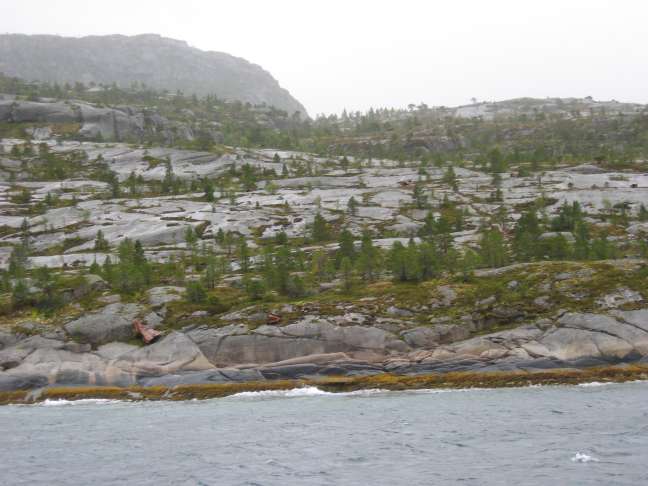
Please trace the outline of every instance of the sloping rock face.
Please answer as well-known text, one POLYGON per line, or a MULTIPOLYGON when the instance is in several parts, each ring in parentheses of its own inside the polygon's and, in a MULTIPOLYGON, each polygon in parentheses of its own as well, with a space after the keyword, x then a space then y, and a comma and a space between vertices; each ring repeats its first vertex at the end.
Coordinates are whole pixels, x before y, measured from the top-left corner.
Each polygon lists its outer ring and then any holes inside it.
POLYGON ((27 80, 45 81, 62 84, 75 82, 113 84, 128 87, 134 82, 143 82, 155 89, 173 91, 180 90, 187 94, 207 95, 214 94, 220 98, 273 106, 292 114, 297 111, 307 117, 306 109, 268 73, 260 67, 243 59, 219 52, 207 52, 191 47, 185 42, 150 34, 129 37, 120 35, 95 36, 76 38, 42 35, 0 34, 0 72, 27 80))
POLYGON ((146 378, 193 372, 203 372, 214 368, 190 339, 181 333, 172 333, 159 342, 144 348, 125 345, 103 347, 97 353, 69 351, 71 345, 59 341, 55 343, 40 343, 38 348, 29 347, 29 343, 18 344, 14 349, 3 350, 5 359, 10 355, 7 351, 22 352, 21 363, 5 372, 0 373, 0 390, 32 388, 50 385, 97 385, 124 386, 133 385, 146 378))
POLYGON ((69 335, 96 346, 114 341, 125 341, 130 339, 134 336, 132 326, 132 319, 141 311, 141 307, 135 304, 126 304, 116 303, 107 306, 97 313, 87 315, 66 324, 64 328, 69 335))
POLYGON ((636 361, 648 356, 648 309, 634 311, 615 311, 611 314, 571 313, 564 314, 548 327, 545 322, 534 325, 525 325, 515 329, 480 336, 424 352, 412 353, 409 361, 395 363, 389 368, 393 371, 407 372, 418 371, 445 371, 503 369, 528 369, 566 367, 577 367, 636 361))
MULTIPOLYGON (((202 327, 172 333, 146 348, 118 342, 105 343, 92 352, 89 344, 65 341, 65 337, 48 338, 39 336, 25 338, 0 350, 0 390, 26 389, 52 385, 164 385, 218 383, 257 380, 288 379, 335 375, 364 375, 388 372, 397 373, 419 373, 459 371, 534 370, 556 368, 574 368, 648 360, 648 309, 628 311, 614 310, 607 314, 566 313, 551 320, 544 319, 512 329, 465 339, 457 325, 441 325, 430 328, 420 327, 402 331, 400 336, 376 327, 315 316, 307 316, 285 326, 262 325, 253 329, 243 324, 234 324, 220 328, 202 327)), ((12 343, 17 338, 13 335, 7 342, 12 343)))
MULTIPOLYGON (((193 134, 189 128, 172 122, 154 113, 128 107, 117 108, 99 107, 78 101, 28 101, 0 100, 0 122, 23 123, 78 124, 77 136, 83 138, 101 138, 107 141, 138 141, 146 134, 156 133, 161 135, 167 140, 171 140, 176 133, 183 133, 186 139, 193 139, 193 134)), ((40 133, 32 132, 36 138, 40 138, 40 133)), ((43 134, 51 136, 51 131, 43 134)))
POLYGON ((373 327, 352 325, 348 326, 338 326, 320 318, 308 316, 302 320, 282 327, 265 325, 250 331, 245 325, 235 325, 222 328, 200 328, 188 332, 188 336, 196 343, 211 362, 219 366, 249 363, 271 363, 304 356, 340 352, 363 353, 367 356, 374 355, 383 357, 394 352, 403 352, 409 350, 409 346, 392 333, 373 327))

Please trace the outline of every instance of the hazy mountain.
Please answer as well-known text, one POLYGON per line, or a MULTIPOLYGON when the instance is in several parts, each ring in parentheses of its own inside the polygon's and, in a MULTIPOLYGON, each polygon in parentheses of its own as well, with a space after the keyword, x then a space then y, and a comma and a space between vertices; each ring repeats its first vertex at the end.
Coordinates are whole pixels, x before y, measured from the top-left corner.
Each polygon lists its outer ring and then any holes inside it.
POLYGON ((125 88, 136 81, 158 89, 181 90, 186 94, 215 94, 225 100, 239 100, 256 104, 265 103, 287 111, 291 114, 296 111, 306 114, 305 108, 266 71, 259 66, 225 53, 203 51, 189 46, 186 42, 162 37, 154 34, 131 36, 113 35, 76 38, 45 35, 0 34, 0 72, 32 81, 36 80, 61 83, 81 81, 87 84, 91 82, 108 84, 114 82, 125 88))

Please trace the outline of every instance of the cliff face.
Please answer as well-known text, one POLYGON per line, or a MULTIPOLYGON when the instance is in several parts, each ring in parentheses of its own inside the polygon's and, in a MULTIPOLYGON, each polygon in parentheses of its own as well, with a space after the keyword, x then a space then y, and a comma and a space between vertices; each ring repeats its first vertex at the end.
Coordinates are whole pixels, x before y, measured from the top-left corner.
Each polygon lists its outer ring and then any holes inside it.
POLYGON ((270 105, 286 111, 291 114, 297 111, 306 116, 306 109, 266 71, 259 66, 225 53, 204 51, 191 47, 185 42, 150 34, 129 37, 118 35, 76 38, 42 35, 0 34, 0 72, 32 81, 42 81, 62 83, 81 81, 87 84, 91 82, 109 84, 114 82, 126 88, 134 82, 142 82, 155 89, 181 90, 186 94, 208 95, 214 94, 223 99, 270 105))

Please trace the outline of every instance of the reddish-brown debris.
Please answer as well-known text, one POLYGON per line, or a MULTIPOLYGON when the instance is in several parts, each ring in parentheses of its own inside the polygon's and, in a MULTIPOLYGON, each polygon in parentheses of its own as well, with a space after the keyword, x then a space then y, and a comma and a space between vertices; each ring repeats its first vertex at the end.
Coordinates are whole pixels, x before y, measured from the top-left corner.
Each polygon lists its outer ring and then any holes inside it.
POLYGON ((133 328, 136 334, 141 336, 144 343, 149 344, 155 341, 161 336, 160 332, 147 326, 139 319, 135 319, 133 322, 133 328))

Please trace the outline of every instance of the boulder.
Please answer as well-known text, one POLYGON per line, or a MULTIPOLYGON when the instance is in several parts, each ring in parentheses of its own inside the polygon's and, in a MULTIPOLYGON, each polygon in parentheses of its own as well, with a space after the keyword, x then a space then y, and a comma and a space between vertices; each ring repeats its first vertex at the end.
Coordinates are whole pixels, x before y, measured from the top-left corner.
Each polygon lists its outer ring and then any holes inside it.
POLYGON ((614 349, 610 353, 615 357, 624 358, 626 354, 619 355, 619 351, 621 344, 613 344, 612 339, 624 341, 628 348, 635 351, 639 354, 644 355, 648 355, 648 332, 641 328, 630 324, 621 322, 607 315, 579 313, 567 313, 559 319, 558 324, 563 327, 588 330, 600 334, 596 338, 597 342, 604 341, 607 343, 605 349, 600 350, 604 357, 610 345, 614 349))
POLYGON ((154 308, 158 308, 174 301, 182 300, 185 289, 183 287, 171 286, 164 286, 160 287, 155 287, 148 290, 147 295, 148 303, 154 308))
POLYGON ((402 317, 410 317, 414 315, 414 313, 406 309, 402 309, 395 306, 391 306, 386 309, 386 313, 393 316, 402 317))
POLYGON ((112 362, 115 367, 139 377, 144 376, 157 376, 188 371, 202 371, 214 368, 194 342, 184 334, 177 332, 173 332, 167 336, 151 345, 120 355, 116 361, 112 362))
POLYGON ((539 341, 550 352, 549 356, 561 360, 574 360, 589 357, 606 357, 620 359, 628 356, 633 351, 633 347, 623 340, 603 333, 586 330, 566 328, 560 328, 550 332, 539 341))
POLYGON ((117 303, 106 306, 99 312, 81 317, 66 324, 64 327, 68 334, 83 341, 96 346, 114 341, 127 341, 133 337, 132 322, 136 315, 141 311, 141 307, 135 304, 125 304, 117 303))
POLYGON ((0 330, 0 350, 13 345, 19 341, 19 336, 11 332, 0 330))
POLYGON ((6 348, 0 351, 0 369, 10 369, 19 366, 21 362, 36 350, 41 349, 62 349, 65 345, 65 342, 53 339, 49 339, 36 335, 25 339, 12 346, 6 348))

